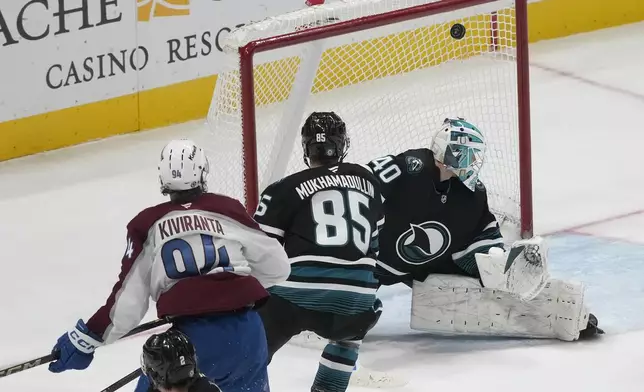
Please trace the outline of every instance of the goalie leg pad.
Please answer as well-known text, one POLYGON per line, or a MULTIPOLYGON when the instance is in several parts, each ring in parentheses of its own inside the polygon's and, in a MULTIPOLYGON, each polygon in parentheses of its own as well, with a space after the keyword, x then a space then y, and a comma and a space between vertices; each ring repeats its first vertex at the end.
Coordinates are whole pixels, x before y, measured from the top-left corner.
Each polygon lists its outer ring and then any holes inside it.
POLYGON ((580 330, 586 327, 588 320, 588 312, 584 304, 584 284, 568 282, 557 279, 550 279, 540 293, 531 301, 522 301, 518 295, 502 291, 482 287, 477 279, 451 275, 431 275, 424 282, 414 281, 412 292, 411 328, 415 330, 452 335, 496 336, 534 338, 547 338, 571 341, 578 339, 580 330))

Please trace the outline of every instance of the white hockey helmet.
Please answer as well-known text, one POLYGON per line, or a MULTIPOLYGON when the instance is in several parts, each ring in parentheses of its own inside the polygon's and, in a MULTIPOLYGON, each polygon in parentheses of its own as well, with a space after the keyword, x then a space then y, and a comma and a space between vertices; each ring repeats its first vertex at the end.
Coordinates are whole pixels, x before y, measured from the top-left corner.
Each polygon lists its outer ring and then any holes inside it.
POLYGON ((162 150, 158 167, 161 190, 162 194, 167 194, 178 191, 182 191, 199 188, 207 192, 207 178, 209 171, 209 162, 203 149, 196 145, 193 141, 186 139, 172 140, 162 150))
POLYGON ((441 128, 433 137, 431 148, 436 159, 448 167, 470 190, 474 191, 483 163, 487 144, 482 132, 475 126, 462 118, 450 119, 450 118, 445 119, 441 128))

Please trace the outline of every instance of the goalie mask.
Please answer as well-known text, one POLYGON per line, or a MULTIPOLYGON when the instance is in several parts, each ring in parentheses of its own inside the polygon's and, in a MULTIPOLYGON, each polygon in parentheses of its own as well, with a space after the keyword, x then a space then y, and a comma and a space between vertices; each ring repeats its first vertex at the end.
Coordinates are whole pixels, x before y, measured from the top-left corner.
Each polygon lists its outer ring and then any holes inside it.
POLYGON ((434 153, 435 159, 447 166, 469 189, 473 191, 479 176, 480 171, 483 165, 486 148, 486 141, 481 131, 476 127, 462 118, 452 119, 445 119, 441 130, 436 133, 432 141, 431 149, 434 153))
POLYGON ((306 120, 301 131, 303 152, 305 165, 309 166, 314 162, 325 164, 341 162, 347 154, 350 142, 347 136, 346 126, 343 120, 334 112, 313 112, 306 120))

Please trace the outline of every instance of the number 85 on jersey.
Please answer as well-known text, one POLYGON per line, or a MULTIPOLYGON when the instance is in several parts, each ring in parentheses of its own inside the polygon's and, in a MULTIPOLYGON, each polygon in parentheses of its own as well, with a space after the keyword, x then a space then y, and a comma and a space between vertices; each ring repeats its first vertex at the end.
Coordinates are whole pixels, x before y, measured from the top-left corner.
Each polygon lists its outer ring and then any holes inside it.
MULTIPOLYGON (((363 255, 367 253, 371 245, 371 238, 375 228, 375 219, 373 226, 368 216, 374 214, 370 210, 370 198, 358 191, 343 189, 329 189, 316 192, 307 202, 308 206, 302 206, 303 210, 308 209, 310 213, 306 227, 288 228, 290 232, 299 232, 303 238, 312 238, 318 246, 329 247, 344 247, 350 244, 354 245, 363 255)), ((284 235, 282 220, 292 221, 286 217, 288 213, 271 202, 272 196, 264 194, 261 199, 256 212, 255 217, 264 230, 280 238, 284 235), (272 210, 271 214, 266 213, 272 210)), ((294 206, 289 205, 287 211, 293 211, 294 206)))

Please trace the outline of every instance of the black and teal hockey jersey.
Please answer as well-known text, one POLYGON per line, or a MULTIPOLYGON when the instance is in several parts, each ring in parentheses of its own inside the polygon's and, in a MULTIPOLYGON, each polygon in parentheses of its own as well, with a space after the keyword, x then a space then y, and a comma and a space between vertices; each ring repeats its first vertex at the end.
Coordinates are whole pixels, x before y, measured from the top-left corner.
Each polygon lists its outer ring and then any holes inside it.
POLYGON ((497 220, 488 207, 487 192, 483 184, 478 182, 473 192, 455 177, 442 182, 432 151, 428 149, 413 149, 395 156, 389 155, 374 159, 368 165, 381 183, 385 209, 386 222, 380 233, 380 251, 377 274, 381 283, 386 285, 414 280, 424 281, 429 274, 452 274, 479 277, 475 253, 485 253, 492 247, 503 247, 503 240, 497 220))
POLYGON ((291 261, 291 273, 287 281, 270 288, 270 292, 307 309, 345 315, 355 314, 372 309, 375 301, 378 284, 374 276, 378 248, 379 228, 385 222, 380 185, 371 172, 363 166, 349 163, 341 163, 334 165, 308 169, 289 176, 267 187, 262 194, 254 217, 264 231, 282 243, 291 261))

